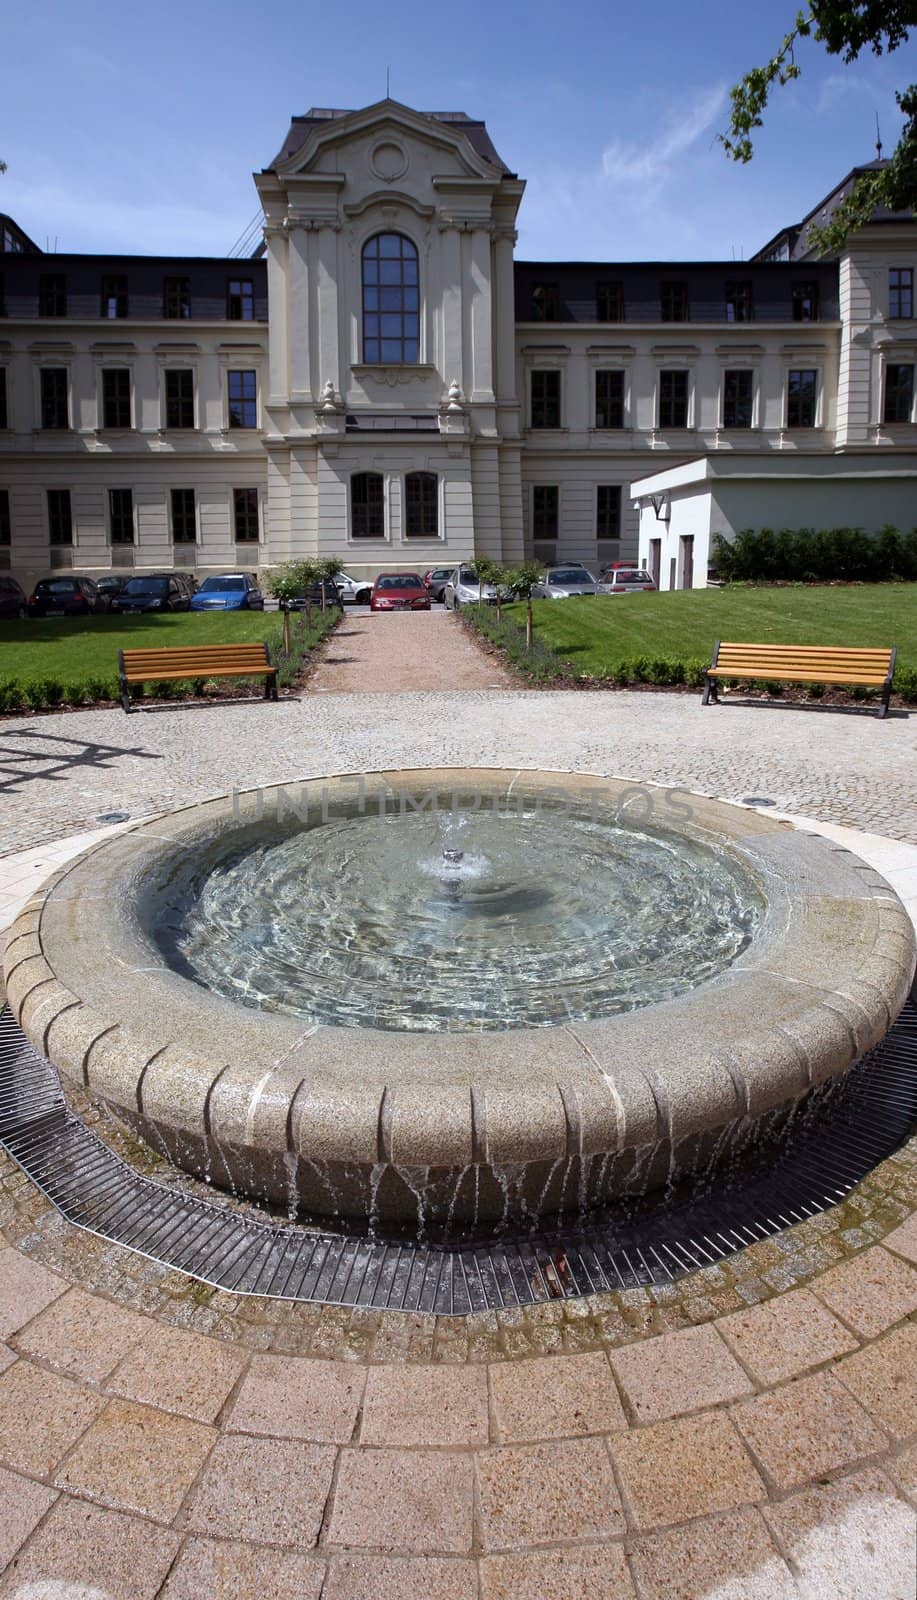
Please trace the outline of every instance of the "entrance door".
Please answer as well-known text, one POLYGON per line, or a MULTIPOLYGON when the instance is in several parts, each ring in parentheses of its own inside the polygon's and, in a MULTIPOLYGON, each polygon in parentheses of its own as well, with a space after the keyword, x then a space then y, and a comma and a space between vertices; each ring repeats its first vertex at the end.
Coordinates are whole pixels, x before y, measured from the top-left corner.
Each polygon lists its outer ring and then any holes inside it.
POLYGON ((682 589, 693 589, 694 555, 693 549, 694 543, 694 536, 682 536, 680 541, 682 553, 682 589))
POLYGON ((650 539, 649 549, 650 553, 650 574, 658 591, 660 585, 661 561, 661 539, 650 539))

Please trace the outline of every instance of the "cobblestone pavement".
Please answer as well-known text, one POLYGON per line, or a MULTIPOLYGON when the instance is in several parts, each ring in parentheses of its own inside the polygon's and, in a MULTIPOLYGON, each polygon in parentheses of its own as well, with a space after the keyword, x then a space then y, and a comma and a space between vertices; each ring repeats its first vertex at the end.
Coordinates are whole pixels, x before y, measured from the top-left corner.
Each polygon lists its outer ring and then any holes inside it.
MULTIPOLYGON (((527 1600, 914 1600, 917 1490, 917 1140, 875 1170, 842 1206, 673 1285, 456 1320, 231 1296, 68 1227, 8 1160, 0 1167, 0 1600, 527 1600)), ((104 810, 152 811, 241 785, 333 769, 458 762, 579 767, 668 781, 730 797, 763 794, 788 809, 915 841, 914 735, 909 722, 731 708, 701 712, 696 696, 483 693, 310 696, 296 703, 41 718, 2 725, 5 849, 76 833, 104 810)))

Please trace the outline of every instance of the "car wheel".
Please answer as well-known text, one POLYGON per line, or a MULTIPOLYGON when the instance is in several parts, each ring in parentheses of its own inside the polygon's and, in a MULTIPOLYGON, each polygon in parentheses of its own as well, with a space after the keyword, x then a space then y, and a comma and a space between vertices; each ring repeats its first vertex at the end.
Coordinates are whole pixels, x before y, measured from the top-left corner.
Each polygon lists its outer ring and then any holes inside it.
POLYGON ((358 591, 355 597, 355 604, 368 604, 371 599, 371 589, 363 589, 358 591))

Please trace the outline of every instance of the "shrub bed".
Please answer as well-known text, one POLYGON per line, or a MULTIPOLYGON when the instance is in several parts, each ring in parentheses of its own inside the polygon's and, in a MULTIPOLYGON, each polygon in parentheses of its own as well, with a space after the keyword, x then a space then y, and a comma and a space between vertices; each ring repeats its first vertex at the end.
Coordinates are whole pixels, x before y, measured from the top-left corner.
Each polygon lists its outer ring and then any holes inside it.
POLYGON ((917 528, 906 534, 889 525, 876 534, 867 534, 857 528, 756 530, 742 530, 732 542, 717 535, 712 560, 720 578, 728 582, 862 582, 917 581, 917 528))

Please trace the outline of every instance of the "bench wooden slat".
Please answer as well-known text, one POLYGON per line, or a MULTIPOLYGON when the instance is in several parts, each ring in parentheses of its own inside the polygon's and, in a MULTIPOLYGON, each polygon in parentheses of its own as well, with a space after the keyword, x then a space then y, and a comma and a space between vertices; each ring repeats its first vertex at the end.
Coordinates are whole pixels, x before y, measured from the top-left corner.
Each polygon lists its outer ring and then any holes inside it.
POLYGON ((217 677, 264 677, 266 698, 278 699, 276 683, 277 669, 270 661, 265 641, 250 641, 246 643, 219 645, 148 647, 118 650, 119 678, 122 706, 127 713, 131 708, 129 686, 145 682, 217 677))
POLYGON ((862 647, 781 645, 718 640, 710 667, 706 669, 703 705, 717 701, 716 680, 724 678, 752 678, 778 682, 819 683, 842 686, 879 688, 883 691, 878 716, 885 717, 888 711, 896 652, 894 648, 883 649, 862 647))

